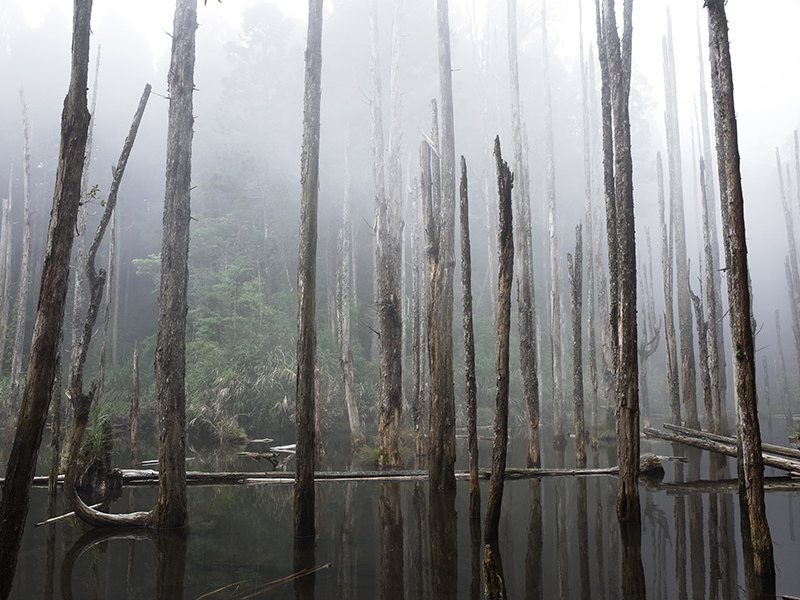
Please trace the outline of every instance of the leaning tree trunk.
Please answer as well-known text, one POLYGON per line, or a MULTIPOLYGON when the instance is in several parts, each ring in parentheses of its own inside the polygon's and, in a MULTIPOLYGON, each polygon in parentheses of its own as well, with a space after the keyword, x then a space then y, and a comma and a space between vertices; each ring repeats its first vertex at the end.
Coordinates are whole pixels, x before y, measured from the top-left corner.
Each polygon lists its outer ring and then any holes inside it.
POLYGON ((726 241, 726 265, 734 362, 735 388, 740 420, 739 426, 742 451, 744 482, 754 559, 755 574, 772 579, 775 575, 772 541, 766 514, 763 484, 763 461, 757 407, 754 343, 752 327, 752 306, 748 278, 747 249, 737 127, 733 93, 733 81, 724 0, 706 0, 705 5, 708 11, 712 92, 714 107, 719 179, 725 182, 727 206, 727 219, 723 218, 726 241))
POLYGON ((314 479, 315 453, 314 402, 314 373, 316 365, 316 330, 315 326, 317 231, 321 93, 323 0, 309 0, 309 11, 305 77, 303 146, 301 170, 302 193, 298 277, 298 322, 296 400, 296 457, 297 463, 294 490, 294 536, 299 537, 312 537, 316 533, 314 479))
POLYGON ((657 157, 659 215, 662 249, 662 265, 665 306, 664 318, 665 340, 667 363, 667 380, 672 424, 682 425, 680 402, 680 386, 678 370, 676 333, 674 320, 673 251, 672 228, 668 227, 666 219, 665 200, 663 181, 663 170, 660 152, 657 157))
POLYGON ((509 362, 511 303, 511 293, 513 282, 513 272, 514 252, 511 204, 511 194, 513 186, 513 175, 502 158, 499 136, 495 140, 495 153, 498 177, 499 211, 499 227, 498 242, 500 261, 498 292, 499 301, 496 351, 497 387, 491 474, 487 502, 484 536, 487 540, 497 540, 503 493, 508 437, 509 362))
POLYGON ((22 105, 23 127, 24 203, 22 253, 17 301, 16 329, 13 348, 10 378, 10 388, 8 400, 11 420, 15 418, 19 396, 25 334, 27 330, 26 325, 27 320, 28 298, 31 286, 32 268, 31 255, 32 247, 31 232, 32 226, 31 222, 32 218, 30 180, 30 146, 28 117, 24 94, 21 89, 20 94, 22 105))
POLYGON ((666 119, 668 171, 670 188, 669 193, 671 208, 671 226, 674 232, 674 248, 676 264, 678 313, 680 345, 681 375, 684 408, 687 425, 696 429, 700 427, 697 408, 696 387, 696 374, 691 300, 688 289, 689 278, 686 240, 679 126, 677 102, 677 96, 671 21, 668 13, 668 35, 663 41, 662 46, 664 57, 664 76, 666 95, 666 119))
POLYGON ((159 495, 154 517, 155 526, 160 529, 183 528, 188 522, 185 469, 185 354, 190 208, 195 44, 197 24, 197 0, 177 0, 172 41, 172 52, 168 83, 170 97, 167 148, 167 166, 162 249, 158 329, 155 363, 155 391, 160 420, 159 495))
POLYGON ((95 397, 99 397, 99 378, 94 381, 88 395, 83 392, 84 368, 99 312, 103 302, 103 292, 106 281, 106 271, 101 269, 99 273, 95 269, 96 256, 116 206, 118 193, 122 179, 152 87, 147 83, 139 103, 117 164, 112 170, 112 181, 102 217, 86 257, 85 273, 90 295, 89 301, 80 336, 72 349, 69 387, 67 394, 74 408, 75 424, 69 450, 68 467, 65 477, 64 491, 66 500, 79 517, 90 525, 98 527, 119 525, 138 527, 144 524, 141 516, 116 515, 112 517, 88 507, 78 496, 75 490, 78 461, 84 432, 88 422, 88 415, 95 397), (85 418, 87 422, 79 422, 85 418))
POLYGON ((0 504, 0 598, 9 596, 28 508, 31 482, 34 474, 40 444, 49 406, 54 379, 68 285, 69 264, 80 196, 80 183, 89 118, 86 97, 92 0, 75 0, 74 9, 70 83, 62 114, 61 143, 53 205, 43 268, 39 300, 30 352, 26 382, 18 424, 7 466, 0 504))
POLYGON ((616 414, 617 450, 619 465, 619 488, 617 504, 617 517, 622 522, 640 522, 640 510, 638 486, 639 464, 639 417, 638 362, 636 307, 636 260, 633 185, 629 109, 631 65, 632 0, 625 0, 623 7, 623 35, 620 41, 616 22, 614 0, 604 0, 602 42, 608 57, 607 73, 610 77, 613 131, 613 155, 605 154, 603 160, 607 163, 613 160, 616 227, 616 238, 609 236, 608 244, 617 246, 616 264, 610 262, 610 270, 618 285, 616 360, 616 414))
POLYGON ((465 373, 469 459, 470 486, 469 501, 469 519, 480 520, 480 490, 478 478, 477 397, 477 388, 475 370, 475 349, 473 319, 471 257, 469 219, 468 181, 466 160, 462 155, 461 161, 460 207, 461 271, 465 363, 465 373))
POLYGON ((517 181, 513 191, 517 228, 516 260, 517 282, 518 326, 520 345, 520 365, 523 382, 523 390, 528 419, 528 440, 527 463, 530 468, 541 467, 541 456, 539 434, 540 410, 536 334, 536 319, 534 293, 529 180, 524 139, 524 130, 519 87, 516 14, 516 0, 508 0, 508 33, 512 128, 513 134, 514 171, 517 181))
POLYGON ((11 238, 12 234, 11 219, 12 188, 13 180, 13 166, 9 175, 9 187, 8 196, 2 201, 2 228, 0 228, 0 272, 2 276, 0 280, 0 315, 0 378, 3 373, 3 358, 5 354, 5 345, 8 326, 8 315, 10 307, 11 275, 11 238))
POLYGON ((440 155, 441 159, 441 200, 439 218, 438 254, 436 258, 434 295, 429 312, 430 390, 429 482, 432 490, 455 490, 455 407, 453 373, 453 334, 452 329, 453 311, 454 239, 455 199, 455 159, 452 72, 450 56, 450 37, 448 0, 437 0, 437 22, 439 57, 439 72, 442 116, 440 155))

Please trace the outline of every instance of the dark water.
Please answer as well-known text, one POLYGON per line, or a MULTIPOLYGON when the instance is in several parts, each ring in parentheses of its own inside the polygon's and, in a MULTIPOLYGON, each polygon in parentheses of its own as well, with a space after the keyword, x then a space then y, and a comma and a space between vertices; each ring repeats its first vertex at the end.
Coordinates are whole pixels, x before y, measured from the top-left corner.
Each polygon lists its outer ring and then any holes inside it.
MULTIPOLYGON (((189 488, 191 530, 185 539, 139 532, 131 534, 92 532, 73 519, 34 529, 33 524, 48 517, 47 490, 35 488, 11 598, 116 599, 149 598, 318 598, 364 599, 483 598, 481 528, 470 528, 467 509, 468 483, 460 480, 456 494, 429 494, 426 482, 395 482, 321 482, 316 485, 319 535, 314 545, 296 544, 292 534, 292 486, 284 483, 189 488), (279 582, 299 570, 326 567, 293 581, 279 582)), ((661 484, 641 487, 642 530, 621 533, 615 515, 616 477, 607 476, 507 481, 496 558, 500 561, 508 598, 750 598, 755 594, 748 581, 741 540, 738 496, 732 487, 696 491, 676 483, 721 475, 706 453, 688 451, 689 463, 665 463, 667 474, 661 484)), ((800 596, 800 550, 794 519, 800 501, 793 492, 774 491, 766 497, 777 562, 776 594, 800 596)), ((191 462, 191 470, 263 469, 260 463, 248 462, 230 452, 191 462)), ((156 496, 155 488, 126 489, 112 511, 149 510, 156 496)), ((589 466, 616 464, 614 449, 609 446, 589 455, 589 466)), ((671 444, 643 442, 642 451, 676 455, 671 444)), ((522 466, 523 438, 513 439, 510 466, 522 466)), ((343 469, 344 456, 328 454, 326 468, 343 469)), ((482 464, 489 464, 490 442, 481 443, 482 464)), ((54 514, 66 512, 59 491, 54 514)), ((736 473, 732 459, 726 462, 728 477, 736 473)), ((575 464, 568 447, 564 465, 575 464)), ((558 458, 550 456, 546 466, 555 466, 558 458)), ((466 448, 459 446, 461 464, 466 448)))

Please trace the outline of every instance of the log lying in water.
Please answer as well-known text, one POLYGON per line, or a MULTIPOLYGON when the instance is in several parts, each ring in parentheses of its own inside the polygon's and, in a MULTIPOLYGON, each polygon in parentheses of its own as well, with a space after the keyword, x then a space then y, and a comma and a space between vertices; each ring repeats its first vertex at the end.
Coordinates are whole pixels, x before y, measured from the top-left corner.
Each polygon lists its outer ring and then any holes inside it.
MULTIPOLYGON (((679 433, 722 443, 736 445, 736 438, 714 434, 704 431, 691 429, 671 424, 663 424, 664 428, 679 433)), ((797 459, 800 463, 800 450, 766 443, 762 443, 762 451, 787 457, 797 459)))
MULTIPOLYGON (((680 428, 680 432, 666 432, 651 428, 645 428, 643 432, 647 437, 653 437, 667 441, 682 443, 720 454, 736 457, 737 452, 734 438, 727 438, 728 441, 714 441, 708 437, 727 439, 722 436, 717 436, 704 432, 684 428, 680 428)), ((800 476, 800 460, 794 460, 779 456, 775 454, 762 451, 765 466, 776 468, 800 476)), ((670 427, 677 429, 675 425, 670 427)))
MULTIPOLYGON (((214 485, 277 482, 293 482, 294 472, 209 472, 187 471, 187 485, 214 485)), ((394 470, 390 471, 319 471, 314 474, 316 481, 406 481, 427 479, 429 473, 424 470, 394 470)), ((506 469, 505 476, 507 480, 562 476, 578 476, 617 475, 619 469, 615 466, 606 468, 588 469, 506 469)), ((158 481, 158 471, 147 469, 127 469, 121 471, 123 485, 134 486, 156 485, 158 481)), ((644 454, 641 458, 641 475, 663 475, 660 459, 668 459, 672 457, 660 457, 650 454, 644 454)), ((47 485, 47 476, 34 478, 33 485, 40 486, 47 485)), ((456 479, 468 479, 470 474, 466 471, 456 472, 456 479)), ((489 479, 490 470, 482 470, 478 476, 483 479, 489 479)), ((59 483, 63 483, 63 476, 59 476, 59 483)))
MULTIPOLYGON (((688 482, 662 482, 649 484, 650 488, 665 492, 669 495, 673 496, 702 493, 738 493, 739 487, 739 479, 728 479, 718 480, 700 480, 688 482)), ((788 476, 764 477, 764 491, 773 493, 786 492, 797 493, 800 489, 800 479, 788 476)))

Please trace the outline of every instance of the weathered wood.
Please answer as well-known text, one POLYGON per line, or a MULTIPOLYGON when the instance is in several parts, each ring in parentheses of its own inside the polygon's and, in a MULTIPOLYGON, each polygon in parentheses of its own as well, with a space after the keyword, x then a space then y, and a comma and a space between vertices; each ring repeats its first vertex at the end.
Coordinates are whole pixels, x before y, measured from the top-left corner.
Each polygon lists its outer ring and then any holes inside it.
MULTIPOLYGON (((33 527, 38 527, 56 522, 76 515, 74 511, 53 517, 41 522, 37 522, 33 527)), ((105 503, 101 502, 90 506, 89 508, 96 509, 103 505, 105 503)))
MULTIPOLYGON (((677 433, 666 432, 651 428, 645 428, 643 431, 646 436, 660 439, 672 442, 682 443, 720 454, 735 457, 737 456, 737 451, 735 445, 677 433)), ((763 465, 772 467, 800 475, 800 461, 795 461, 769 454, 763 454, 763 465)))
MULTIPOLYGON (((736 439, 732 437, 715 434, 701 430, 694 430, 687 428, 670 424, 664 424, 664 428, 670 430, 692 436, 728 444, 736 445, 736 439)), ((762 443, 762 451, 792 458, 800 459, 800 450, 766 443, 762 443)))
MULTIPOLYGON (((687 482, 659 482, 648 484, 650 488, 663 491, 672 496, 705 493, 738 493, 739 487, 739 480, 730 478, 719 480, 702 480, 687 482)), ((775 477, 765 478, 764 486, 765 492, 781 493, 786 492, 797 493, 800 488, 800 480, 790 476, 775 477)))

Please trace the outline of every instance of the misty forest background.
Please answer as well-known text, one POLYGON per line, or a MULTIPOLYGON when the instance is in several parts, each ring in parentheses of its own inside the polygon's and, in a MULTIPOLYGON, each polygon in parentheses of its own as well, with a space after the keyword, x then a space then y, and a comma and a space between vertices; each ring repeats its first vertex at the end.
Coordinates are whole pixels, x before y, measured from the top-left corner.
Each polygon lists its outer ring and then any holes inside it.
MULTIPOLYGON (((241 8, 228 1, 200 6, 197 45, 187 362, 187 418, 192 432, 227 440, 293 431, 296 354, 296 286, 305 22, 268 1, 241 8)), ((105 7, 94 18, 91 74, 99 62, 90 169, 87 231, 93 235, 130 120, 145 83, 155 86, 121 188, 115 216, 116 252, 106 338, 92 345, 86 377, 94 377, 105 351, 105 381, 96 409, 120 424, 128 420, 134 346, 140 354, 142 423, 155 427, 153 377, 167 117, 166 80, 168 56, 132 21, 105 7)), ((357 403, 368 435, 378 434, 378 372, 374 298, 373 166, 370 125, 370 46, 367 1, 333 0, 325 5, 317 318, 323 435, 348 432, 334 308, 344 196, 351 202, 353 278, 352 334, 357 403)), ((784 265, 788 247, 775 154, 779 148, 786 195, 795 220, 800 218, 800 173, 795 169, 798 116, 770 103, 774 98, 797 106, 796 88, 776 88, 748 76, 769 64, 793 78, 798 55, 775 55, 776 45, 762 38, 767 20, 745 19, 732 3, 729 12, 739 122, 761 390, 769 376, 772 393, 761 392, 762 416, 768 396, 776 414, 795 398, 800 380, 792 341, 790 305, 784 265), (782 348, 775 333, 784 329, 782 348)), ((19 2, 4 2, 0 12, 0 197, 10 197, 11 241, 8 324, 0 360, 0 397, 6 415, 19 409, 11 390, 23 247, 22 88, 30 127, 32 228, 31 289, 25 307, 23 356, 27 356, 56 170, 61 105, 69 74, 70 18, 54 6, 31 19, 19 2)), ((505 1, 489 0, 478 7, 466 0, 451 5, 456 152, 466 157, 470 172, 470 215, 478 388, 478 425, 491 424, 494 410, 497 195, 491 141, 499 134, 510 157, 512 145, 505 1)), ((667 2, 652 2, 635 8, 631 105, 638 261, 654 292, 656 321, 663 321, 664 305, 655 154, 666 156, 661 38, 667 31, 667 2)), ((574 250, 576 224, 586 221, 578 3, 550 1, 547 14, 563 320, 569 323, 567 253, 574 250)), ((553 424, 548 209, 545 188, 545 96, 541 1, 519 2, 518 18, 520 88, 528 141, 539 365, 544 427, 553 424)), ((430 131, 430 101, 439 95, 434 5, 426 0, 403 0, 400 81, 402 91, 405 321, 410 324, 411 238, 416 208, 420 131, 430 131)), ((705 16, 698 6, 673 6, 687 243, 693 289, 698 292, 702 249, 698 163, 701 152, 699 94, 701 60, 708 77, 705 16)), ((591 198, 598 237, 604 228, 596 53, 593 2, 583 5, 582 34, 591 90, 593 179, 591 198)), ((646 370, 649 407, 643 419, 657 424, 670 419, 663 332, 646 370)), ((379 30, 386 131, 388 127, 391 2, 379 2, 379 30)), ((512 341, 511 424, 526 421, 517 343, 512 341)), ((463 426, 465 413, 460 315, 455 311, 456 419, 463 426)), ((613 422, 603 420, 610 401, 601 398, 596 431, 613 433, 613 422)), ((599 237, 586 259, 601 268, 607 248, 599 237)), ((562 325, 565 373, 570 373, 571 329, 562 325)), ((406 333, 405 400, 410 403, 410 335, 406 333)), ((62 366, 69 362, 71 303, 67 310, 62 366)), ((410 430, 410 410, 403 417, 410 430)))

